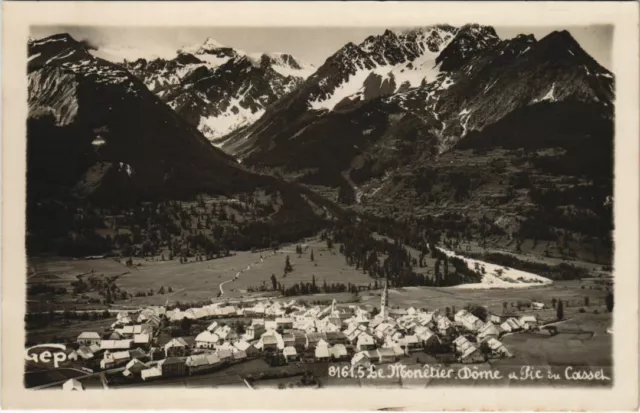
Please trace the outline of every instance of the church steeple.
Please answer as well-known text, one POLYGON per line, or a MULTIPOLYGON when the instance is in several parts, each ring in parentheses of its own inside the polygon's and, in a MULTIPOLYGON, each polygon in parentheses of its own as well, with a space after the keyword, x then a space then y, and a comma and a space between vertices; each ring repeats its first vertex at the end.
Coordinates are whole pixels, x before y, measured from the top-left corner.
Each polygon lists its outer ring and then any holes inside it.
POLYGON ((385 280, 383 292, 381 296, 381 300, 380 313, 383 320, 386 320, 388 315, 387 303, 388 301, 388 280, 385 276, 385 280))

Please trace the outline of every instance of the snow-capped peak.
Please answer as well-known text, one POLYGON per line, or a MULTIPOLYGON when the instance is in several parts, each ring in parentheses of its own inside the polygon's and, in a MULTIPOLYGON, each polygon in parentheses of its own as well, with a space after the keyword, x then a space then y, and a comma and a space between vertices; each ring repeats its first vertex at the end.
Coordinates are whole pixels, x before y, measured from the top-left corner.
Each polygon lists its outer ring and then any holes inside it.
POLYGON ((210 37, 209 36, 201 46, 202 51, 203 50, 209 50, 226 47, 214 39, 210 37))
POLYGON ((203 54, 216 49, 224 48, 225 46, 221 44, 221 43, 210 37, 208 37, 203 43, 199 43, 188 46, 185 46, 178 50, 178 53, 203 54))

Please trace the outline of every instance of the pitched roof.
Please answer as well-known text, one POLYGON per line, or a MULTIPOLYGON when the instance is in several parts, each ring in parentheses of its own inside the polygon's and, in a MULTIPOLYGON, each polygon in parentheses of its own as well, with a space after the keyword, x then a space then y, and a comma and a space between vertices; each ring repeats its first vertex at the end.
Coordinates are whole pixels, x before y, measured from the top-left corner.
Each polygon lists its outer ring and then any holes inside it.
POLYGON ((246 351, 249 347, 253 346, 251 344, 243 340, 242 340, 233 344, 235 348, 236 348, 241 351, 246 351))
POLYGON ((185 364, 185 360, 177 357, 169 357, 165 359, 164 358, 163 365, 170 365, 185 364))
POLYGON ((270 345, 277 344, 277 341, 275 336, 271 335, 263 335, 262 337, 262 341, 263 345, 270 345))
POLYGON ((101 339, 101 336, 96 332, 82 332, 78 337, 78 339, 101 339))
POLYGON ((118 351, 120 352, 115 352, 111 353, 111 357, 115 360, 122 360, 129 359, 130 357, 130 355, 129 351, 118 351))
POLYGON ((380 357, 395 357, 396 355, 395 350, 394 352, 393 348, 387 348, 383 347, 378 349, 378 353, 380 357))
POLYGON ((160 368, 156 367, 151 367, 153 368, 146 369, 141 371, 141 376, 143 379, 157 377, 162 376, 162 372, 160 368))
POLYGON ((219 340, 219 336, 208 331, 204 331, 197 335, 195 339, 196 342, 217 343, 219 340))
POLYGON ((114 349, 125 349, 130 347, 133 340, 129 339, 125 339, 127 340, 102 340, 100 344, 100 348, 103 349, 113 350, 114 349))
POLYGON ((317 346, 315 350, 315 357, 318 358, 327 358, 331 355, 329 353, 329 348, 326 346, 317 346))
POLYGON ((172 347, 184 347, 188 346, 187 342, 181 337, 176 337, 178 338, 174 338, 164 345, 165 350, 172 347))
POLYGON ((283 349, 283 354, 287 356, 292 356, 297 354, 296 348, 292 346, 288 346, 283 349))

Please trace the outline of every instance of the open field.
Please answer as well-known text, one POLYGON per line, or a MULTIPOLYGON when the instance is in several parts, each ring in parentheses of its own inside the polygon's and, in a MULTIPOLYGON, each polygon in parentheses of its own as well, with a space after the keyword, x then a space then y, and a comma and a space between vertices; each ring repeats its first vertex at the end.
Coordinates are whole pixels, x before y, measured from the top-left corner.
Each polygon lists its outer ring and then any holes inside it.
POLYGON ((67 320, 57 317, 48 323, 45 327, 26 328, 26 343, 29 345, 44 343, 57 343, 71 341, 75 341, 78 335, 85 331, 90 331, 101 332, 107 330, 116 319, 115 315, 107 319, 87 320, 67 320))
MULTIPOLYGON (((413 306, 417 308, 425 308, 432 310, 440 308, 453 307, 460 309, 471 303, 485 306, 492 312, 496 314, 503 314, 503 303, 507 303, 509 312, 518 313, 516 306, 518 301, 528 302, 533 301, 543 302, 551 307, 553 298, 565 302, 565 313, 584 307, 586 311, 592 312, 596 310, 601 313, 607 312, 603 301, 608 291, 585 288, 580 288, 591 286, 594 281, 584 280, 558 281, 546 286, 517 289, 465 289, 449 287, 406 287, 389 290, 388 306, 406 308, 413 306), (589 306, 584 306, 584 297, 589 297, 589 306)), ((354 299, 353 294, 343 293, 334 294, 317 294, 312 296, 288 297, 286 299, 295 299, 299 301, 330 301, 335 298, 338 302, 353 303, 354 299)), ((382 290, 363 292, 359 294, 358 303, 379 306, 382 290)), ((532 311, 543 318, 555 318, 555 310, 554 309, 532 311)))
MULTIPOLYGON (((343 256, 335 248, 329 252, 324 242, 314 240, 305 244, 305 251, 299 258, 295 251, 295 246, 281 248, 275 254, 271 251, 253 252, 238 252, 231 256, 214 260, 181 264, 178 260, 168 261, 134 260, 134 266, 129 268, 113 259, 73 260, 54 258, 36 258, 29 260, 32 269, 28 284, 44 283, 71 289, 70 284, 79 274, 92 274, 110 276, 119 275, 117 282, 118 287, 132 294, 148 291, 152 287, 156 292, 162 286, 171 287, 174 292, 134 298, 116 302, 115 309, 119 305, 135 306, 207 300, 217 298, 222 284, 222 299, 255 296, 273 295, 269 292, 250 294, 247 289, 257 289, 263 284, 271 290, 270 275, 275 274, 279 283, 287 287, 300 282, 311 282, 314 275, 318 286, 325 281, 329 284, 336 282, 366 285, 374 281, 371 277, 347 265, 343 256), (284 277, 283 273, 286 256, 289 256, 294 271, 284 277), (312 248, 314 252, 314 263, 308 258, 312 248)), ((53 305, 56 309, 74 307, 81 309, 82 305, 74 303, 70 294, 58 295, 43 294, 30 298, 30 311, 46 311, 53 305)), ((85 307, 98 308, 100 305, 83 305, 85 307)))
POLYGON ((66 368, 62 368, 60 369, 49 369, 33 370, 25 372, 24 379, 25 387, 29 388, 54 382, 61 381, 65 381, 68 379, 87 375, 87 373, 79 370, 66 368))

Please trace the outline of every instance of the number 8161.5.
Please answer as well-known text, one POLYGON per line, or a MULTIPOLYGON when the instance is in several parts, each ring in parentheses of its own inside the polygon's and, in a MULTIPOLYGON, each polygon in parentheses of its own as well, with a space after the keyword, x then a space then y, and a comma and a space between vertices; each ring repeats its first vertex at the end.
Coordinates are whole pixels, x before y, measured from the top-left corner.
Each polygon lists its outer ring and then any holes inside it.
POLYGON ((367 370, 361 366, 348 366, 329 366, 328 373, 329 377, 342 378, 356 378, 361 379, 367 377, 367 370))

